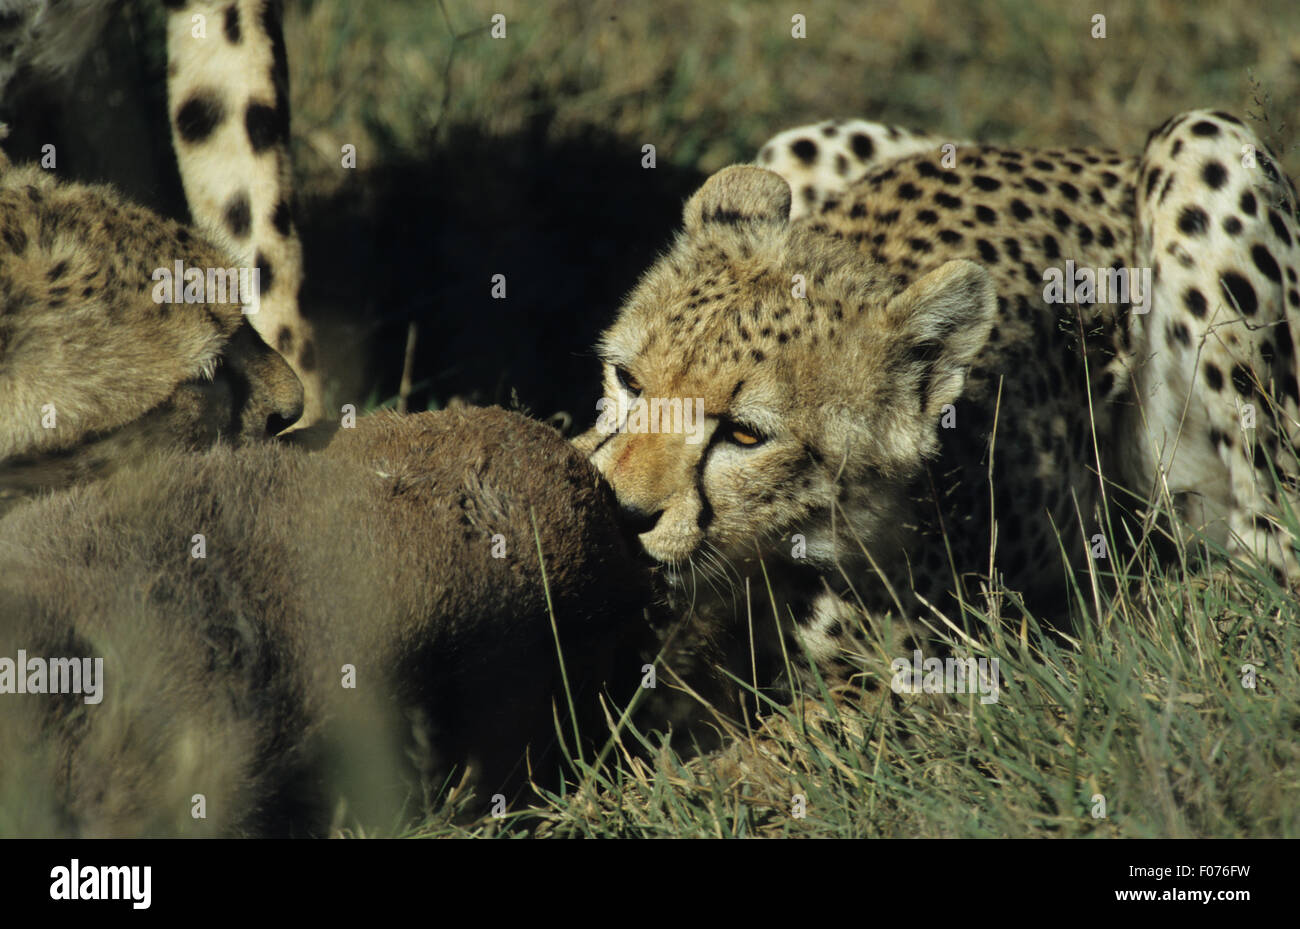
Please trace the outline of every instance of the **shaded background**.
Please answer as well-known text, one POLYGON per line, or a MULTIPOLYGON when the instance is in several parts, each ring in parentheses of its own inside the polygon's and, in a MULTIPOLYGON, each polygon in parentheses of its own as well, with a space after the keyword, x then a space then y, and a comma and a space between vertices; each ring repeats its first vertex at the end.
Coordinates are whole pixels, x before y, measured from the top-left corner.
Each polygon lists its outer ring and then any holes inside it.
MULTIPOLYGON (((670 240, 684 200, 709 172, 752 156, 766 138, 785 127, 829 117, 862 117, 969 138, 1042 146, 1098 144, 1136 153, 1149 131, 1178 110, 1207 105, 1238 112, 1272 145, 1293 177, 1300 173, 1300 2, 1076 4, 1057 0, 871 2, 803 0, 798 3, 587 0, 286 0, 299 223, 306 251, 305 309, 321 326, 324 362, 334 402, 369 408, 394 401, 411 320, 418 330, 412 409, 442 406, 452 397, 526 407, 540 417, 567 410, 581 429, 593 421, 598 368, 590 347, 642 270, 670 240), (487 28, 498 11, 507 18, 507 38, 491 39, 487 28), (807 17, 807 39, 790 37, 794 12, 807 17), (491 278, 506 275, 507 299, 490 298, 491 278), (340 166, 344 144, 357 147, 357 169, 340 166), (657 168, 640 167, 644 144, 657 147, 657 168), (1091 37, 1094 13, 1106 15, 1106 39, 1091 37)), ((69 87, 29 88, 8 114, 15 132, 6 146, 14 160, 38 157, 45 141, 58 144, 60 173, 85 180, 110 180, 136 198, 174 216, 186 214, 166 125, 162 20, 155 2, 129 1, 69 87)))

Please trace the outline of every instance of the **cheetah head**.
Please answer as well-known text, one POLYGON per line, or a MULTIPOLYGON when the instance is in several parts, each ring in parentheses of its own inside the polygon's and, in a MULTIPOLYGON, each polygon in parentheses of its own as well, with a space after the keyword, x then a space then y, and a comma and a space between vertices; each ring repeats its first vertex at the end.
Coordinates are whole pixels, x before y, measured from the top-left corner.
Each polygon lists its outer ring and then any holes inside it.
POLYGON ((900 290, 897 280, 850 244, 808 221, 790 222, 791 191, 782 177, 760 168, 735 165, 712 176, 684 207, 684 228, 667 254, 647 271, 598 345, 605 369, 597 426, 576 440, 614 488, 625 516, 648 554, 680 581, 683 570, 775 558, 828 567, 848 553, 901 542, 900 510, 907 485, 937 449, 937 428, 944 406, 959 398, 971 361, 987 340, 995 308, 995 292, 986 270, 969 261, 951 261, 900 290))

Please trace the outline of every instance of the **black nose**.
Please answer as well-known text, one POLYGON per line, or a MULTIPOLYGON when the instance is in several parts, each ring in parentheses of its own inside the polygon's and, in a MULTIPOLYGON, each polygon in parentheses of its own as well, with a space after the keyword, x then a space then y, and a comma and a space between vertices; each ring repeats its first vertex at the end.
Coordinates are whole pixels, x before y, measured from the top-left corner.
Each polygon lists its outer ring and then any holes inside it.
POLYGON ((620 505, 620 517, 623 524, 629 531, 638 536, 653 529, 663 514, 662 508, 654 513, 649 513, 639 508, 626 505, 620 505))

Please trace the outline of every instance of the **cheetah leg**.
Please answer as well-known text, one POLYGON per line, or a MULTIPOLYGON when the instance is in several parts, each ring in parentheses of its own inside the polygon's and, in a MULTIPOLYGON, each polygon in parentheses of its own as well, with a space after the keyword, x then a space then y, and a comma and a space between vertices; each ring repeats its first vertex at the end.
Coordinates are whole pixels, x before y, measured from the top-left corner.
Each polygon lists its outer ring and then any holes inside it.
POLYGON ((296 426, 307 426, 324 416, 322 379, 317 368, 316 339, 298 304, 302 261, 301 248, 290 212, 292 180, 289 152, 289 107, 280 0, 165 0, 168 9, 168 103, 174 145, 186 196, 194 222, 245 266, 260 268, 261 294, 258 311, 249 317, 257 332, 290 363, 304 387, 304 413, 296 426))
POLYGON ((793 194, 791 220, 829 208, 854 183, 873 169, 912 154, 939 150, 948 140, 932 134, 909 131, 898 127, 860 120, 828 121, 786 130, 773 137, 760 149, 756 164, 780 175, 790 184, 793 194))
POLYGON ((1300 578, 1291 538, 1278 520, 1286 504, 1295 508, 1298 467, 1293 445, 1300 439, 1295 337, 1300 331, 1300 225, 1295 190, 1266 146, 1236 118, 1220 112, 1194 111, 1178 115, 1150 136, 1139 168, 1135 225, 1136 265, 1152 268, 1153 290, 1149 314, 1129 317, 1134 346, 1134 404, 1125 411, 1120 437, 1126 480, 1134 488, 1166 487, 1190 523, 1201 526, 1233 555, 1259 558, 1296 586, 1300 578), (1280 495, 1271 472, 1282 478, 1280 495))

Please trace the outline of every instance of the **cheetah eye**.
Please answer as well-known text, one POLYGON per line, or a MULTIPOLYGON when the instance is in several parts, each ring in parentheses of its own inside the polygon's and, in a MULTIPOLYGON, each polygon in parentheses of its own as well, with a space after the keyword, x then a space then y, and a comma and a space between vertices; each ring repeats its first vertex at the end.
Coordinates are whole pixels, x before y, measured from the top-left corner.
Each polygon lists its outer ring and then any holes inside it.
POLYGON ((617 382, 622 389, 634 395, 638 395, 642 392, 642 387, 639 381, 628 372, 627 369, 621 366, 614 366, 615 377, 617 382))
POLYGON ((723 431, 724 437, 730 443, 743 447, 752 447, 762 444, 767 441, 767 437, 757 430, 745 425, 730 421, 724 421, 720 427, 723 431))

